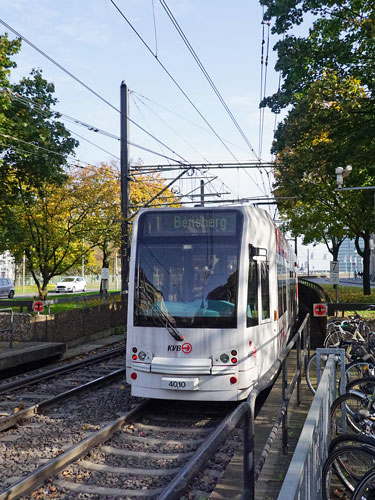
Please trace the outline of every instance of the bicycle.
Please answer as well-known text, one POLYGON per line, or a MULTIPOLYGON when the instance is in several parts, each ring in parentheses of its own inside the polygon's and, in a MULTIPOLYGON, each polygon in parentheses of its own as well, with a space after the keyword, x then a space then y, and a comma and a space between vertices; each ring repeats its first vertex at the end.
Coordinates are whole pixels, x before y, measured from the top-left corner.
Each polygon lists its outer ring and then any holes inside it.
POLYGON ((357 485, 354 491, 352 496, 352 500, 375 500, 375 469, 372 468, 363 476, 361 480, 357 485))
POLYGON ((375 447, 363 443, 359 446, 348 446, 340 447, 331 453, 325 462, 323 468, 322 477, 323 489, 322 494, 323 500, 331 500, 332 498, 351 499, 353 493, 365 474, 371 469, 375 467, 375 447))

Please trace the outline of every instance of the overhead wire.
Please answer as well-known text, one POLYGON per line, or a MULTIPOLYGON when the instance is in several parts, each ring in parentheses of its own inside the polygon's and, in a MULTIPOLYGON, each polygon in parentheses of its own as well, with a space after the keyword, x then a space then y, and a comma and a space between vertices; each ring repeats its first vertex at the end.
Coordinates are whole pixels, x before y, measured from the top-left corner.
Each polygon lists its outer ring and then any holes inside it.
MULTIPOLYGON (((202 126, 183 116, 179 114, 165 106, 152 100, 149 98, 133 90, 132 89, 132 93, 167 111, 168 112, 181 119, 206 132, 210 134, 214 135, 212 131, 202 126)), ((225 142, 247 153, 249 151, 248 150, 242 147, 237 144, 235 144, 228 140, 224 138, 222 138, 225 142)))
MULTIPOLYGON (((120 137, 113 134, 100 129, 93 125, 88 124, 80 120, 69 116, 64 114, 59 111, 53 111, 53 113, 58 115, 65 119, 67 118, 72 123, 77 124, 86 128, 90 131, 101 134, 120 141, 120 137)), ((36 103, 30 99, 24 97, 14 93, 9 89, 0 87, 0 91, 7 92, 10 96, 10 97, 18 100, 21 102, 30 106, 33 105, 42 115, 43 113, 46 115, 45 111, 36 103)), ((137 144, 128 140, 128 144, 134 147, 148 152, 152 154, 166 159, 172 161, 177 162, 179 161, 175 159, 163 154, 161 154, 153 150, 137 144)), ((182 162, 178 164, 183 165, 182 162)))
MULTIPOLYGON (((216 95, 239 132, 242 137, 256 158, 260 160, 253 147, 241 128, 236 119, 223 98, 210 76, 194 50, 188 39, 181 28, 167 4, 165 0, 159 0, 163 8, 167 14, 173 25, 176 29, 178 33, 199 67, 216 95)), ((255 185, 261 190, 262 190, 258 183, 254 180, 248 172, 245 173, 255 185)), ((263 189, 266 194, 265 186, 262 175, 261 176, 263 184, 263 189)))
POLYGON ((256 153, 253 147, 245 134, 219 91, 192 46, 167 4, 165 0, 159 0, 160 3, 188 49, 191 54, 201 70, 205 77, 208 82, 229 116, 242 137, 247 145, 254 155, 258 160, 260 159, 256 153))
POLYGON ((145 107, 152 113, 167 127, 192 149, 195 152, 208 164, 212 163, 206 158, 190 143, 180 134, 164 120, 156 113, 145 103, 142 100, 138 95, 132 92, 131 94, 134 100, 136 97, 142 105, 145 107), (135 98, 134 96, 133 94, 135 94, 135 98))
POLYGON ((118 6, 113 0, 109 0, 121 16, 126 22, 142 43, 152 55, 173 82, 188 101, 207 125, 211 129, 215 135, 227 150, 232 157, 237 161, 238 161, 233 153, 219 136, 216 131, 204 116, 202 113, 187 94, 165 66, 156 55, 151 48, 144 39, 138 32, 129 20, 118 6))
MULTIPOLYGON (((121 114, 121 110, 120 110, 106 99, 65 68, 43 51, 21 34, 4 21, 5 20, 0 19, 0 23, 2 24, 34 49, 64 72, 103 102, 112 108, 112 109, 121 114)), ((157 138, 153 136, 137 123, 129 117, 126 117, 128 121, 168 149, 172 153, 181 158, 184 163, 189 163, 179 155, 165 144, 157 138)))
MULTIPOLYGON (((262 26, 261 55, 260 88, 260 103, 263 99, 265 97, 267 84, 267 74, 269 51, 269 46, 270 24, 264 20, 264 7, 263 5, 262 20, 261 22, 262 26), (267 45, 265 39, 265 26, 269 27, 268 28, 267 45), (266 53, 264 49, 266 43, 266 53)), ((263 152, 264 123, 265 119, 265 112, 264 108, 260 107, 259 114, 259 133, 258 131, 259 138, 259 142, 258 146, 259 150, 259 157, 261 157, 263 152)), ((260 171, 262 182, 264 189, 264 193, 266 190, 263 176, 263 172, 261 169, 260 171)), ((268 176, 267 172, 265 171, 267 175, 268 176)))
POLYGON ((155 11, 155 9, 154 0, 152 0, 153 21, 154 26, 154 30, 155 48, 155 52, 157 58, 158 49, 157 34, 156 22, 155 11))
MULTIPOLYGON (((149 129, 152 134, 152 129, 148 122, 146 118, 140 109, 137 102, 136 101, 131 91, 130 94, 131 99, 132 97, 133 102, 137 109, 139 113, 142 117, 145 123, 149 129)), ((165 153, 161 146, 159 146, 162 153, 165 154, 165 153)), ((169 163, 170 165, 170 162, 169 163)))
MULTIPOLYGON (((12 32, 48 60, 55 65, 91 93, 114 110, 121 114, 121 111, 117 108, 115 106, 68 70, 39 48, 24 36, 4 21, 5 20, 0 19, 0 23, 12 32)), ((189 165, 189 162, 176 153, 176 152, 154 136, 129 117, 126 118, 138 128, 151 137, 157 142, 165 147, 175 155, 181 158, 184 163, 181 163, 189 165)), ((179 162, 179 160, 162 155, 154 151, 131 142, 129 142, 130 145, 159 156, 179 162)), ((207 121, 200 112, 190 100, 186 94, 186 97, 203 119, 212 131, 214 135, 218 137, 216 132, 207 121)), ((155 56, 152 51, 139 35, 138 35, 151 53, 155 56)), ((231 152, 224 143, 224 145, 236 161, 238 161, 236 157, 231 152)), ((135 32, 135 30, 130 23, 120 11, 122 15, 135 32)), ((185 95, 184 91, 181 88, 176 81, 176 84, 185 95)), ((109 0, 113 3, 117 10, 119 10, 112 0, 109 0)), ((95 131, 100 129, 92 129, 95 131)), ((171 74, 170 77, 174 80, 171 74)), ((219 140, 223 142, 220 137, 219 140)), ((75 120, 73 121, 77 122, 79 121, 75 120)), ((170 73, 166 70, 168 74, 170 73)))

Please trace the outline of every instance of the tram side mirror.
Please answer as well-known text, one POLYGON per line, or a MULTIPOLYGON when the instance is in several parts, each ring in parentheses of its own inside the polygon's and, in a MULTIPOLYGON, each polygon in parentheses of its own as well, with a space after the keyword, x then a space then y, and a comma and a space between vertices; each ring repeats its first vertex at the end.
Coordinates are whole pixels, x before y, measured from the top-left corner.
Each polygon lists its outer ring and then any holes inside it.
POLYGON ((262 260, 262 258, 267 260, 267 249, 265 248, 260 247, 256 247, 251 244, 249 244, 249 257, 255 260, 262 260), (261 259, 257 259, 257 257, 259 258, 261 259))
POLYGON ((249 244, 249 254, 250 258, 254 258, 254 257, 259 255, 259 248, 255 247, 251 244, 249 244))

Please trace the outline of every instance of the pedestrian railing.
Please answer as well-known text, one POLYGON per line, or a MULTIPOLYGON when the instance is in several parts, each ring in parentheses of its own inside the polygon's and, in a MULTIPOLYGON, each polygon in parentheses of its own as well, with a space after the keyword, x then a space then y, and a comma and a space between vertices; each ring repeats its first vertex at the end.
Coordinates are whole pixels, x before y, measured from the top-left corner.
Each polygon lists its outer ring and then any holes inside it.
MULTIPOLYGON (((322 467, 328 455, 328 448, 330 440, 330 407, 337 395, 336 370, 337 356, 330 354, 307 417, 294 453, 277 500, 320 500, 322 496, 322 467)), ((339 356, 346 352, 342 349, 337 349, 339 356)))
POLYGON ((287 416, 288 406, 295 389, 297 389, 297 404, 301 404, 301 392, 302 372, 309 354, 310 342, 310 316, 308 313, 297 332, 288 344, 280 357, 260 380, 256 387, 250 394, 246 402, 242 404, 246 406, 246 412, 244 418, 244 451, 243 455, 244 471, 244 488, 241 500, 255 500, 255 486, 266 460, 277 432, 282 425, 282 445, 284 454, 287 454, 288 440, 288 431, 287 416), (265 445, 256 463, 255 460, 255 427, 254 423, 255 417, 255 401, 260 392, 270 385, 279 375, 280 369, 282 378, 282 399, 280 409, 265 445), (292 380, 288 386, 287 377, 287 361, 289 353, 295 346, 297 353, 297 363, 295 372, 292 380))
POLYGON ((370 310, 375 311, 375 305, 372 303, 329 303, 328 306, 328 316, 338 315, 336 314, 340 311, 343 318, 345 311, 363 311, 370 310))

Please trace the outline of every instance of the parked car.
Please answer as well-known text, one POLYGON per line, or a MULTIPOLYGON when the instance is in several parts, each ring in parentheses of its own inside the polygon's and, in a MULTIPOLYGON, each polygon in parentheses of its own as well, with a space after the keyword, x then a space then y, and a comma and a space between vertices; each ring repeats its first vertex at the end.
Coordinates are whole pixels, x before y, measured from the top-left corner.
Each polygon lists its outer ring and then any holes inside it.
POLYGON ((56 284, 55 292, 57 293, 62 292, 75 292, 79 291, 84 292, 86 291, 86 286, 87 286, 86 282, 82 277, 76 276, 69 276, 71 277, 66 277, 64 278, 56 284))
POLYGON ((14 286, 14 284, 12 280, 8 278, 0 278, 0 296, 6 296, 9 298, 13 298, 15 293, 14 286))

